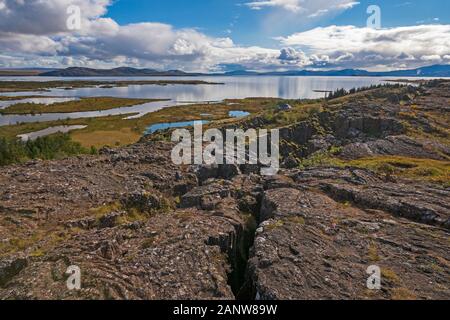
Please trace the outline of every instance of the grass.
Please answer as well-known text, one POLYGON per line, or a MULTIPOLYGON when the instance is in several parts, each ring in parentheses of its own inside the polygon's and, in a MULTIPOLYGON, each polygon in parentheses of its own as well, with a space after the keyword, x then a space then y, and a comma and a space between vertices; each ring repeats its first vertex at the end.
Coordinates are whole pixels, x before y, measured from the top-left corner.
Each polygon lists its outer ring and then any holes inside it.
POLYGON ((395 288, 391 290, 391 296, 392 300, 398 300, 402 301, 407 300, 416 300, 417 298, 417 296, 409 290, 406 288, 395 288))
POLYGON ((387 281, 392 284, 397 285, 401 283, 401 280, 399 276, 392 270, 387 268, 383 268, 381 271, 382 279, 387 281))
POLYGON ((360 159, 347 162, 346 165, 367 168, 388 176, 396 176, 439 183, 446 185, 450 185, 450 161, 443 161, 428 159, 411 158, 396 156, 384 156, 380 157, 376 157, 360 159))
POLYGON ((155 112, 149 113, 140 118, 134 119, 123 119, 133 114, 83 119, 71 119, 34 123, 26 123, 15 125, 0 127, 0 137, 14 138, 20 134, 28 133, 59 125, 86 125, 87 128, 69 133, 73 141, 79 143, 84 148, 109 146, 111 147, 127 145, 137 142, 142 136, 147 128, 154 123, 160 123, 186 121, 203 119, 204 120, 215 121, 229 119, 229 112, 235 110, 242 110, 257 115, 276 106, 278 100, 266 98, 262 99, 254 98, 239 100, 227 100, 221 103, 213 104, 184 105, 165 108, 155 112))
POLYGON ((264 227, 265 230, 272 231, 276 229, 280 228, 284 226, 284 222, 280 220, 277 220, 269 224, 264 227))
POLYGON ((305 168, 321 166, 343 166, 343 162, 335 157, 342 149, 338 147, 332 147, 326 151, 320 151, 313 154, 309 157, 300 161, 300 167, 305 168))
POLYGON ((144 222, 148 220, 150 216, 150 214, 139 211, 135 209, 132 209, 128 210, 127 215, 126 215, 119 217, 118 222, 117 220, 118 225, 122 225, 137 222, 144 222))
POLYGON ((139 202, 134 204, 125 204, 118 201, 112 203, 106 204, 100 207, 89 210, 89 215, 95 218, 98 223, 104 217, 113 212, 123 212, 124 214, 119 216, 117 220, 117 225, 121 225, 136 222, 143 222, 148 220, 153 214, 160 213, 166 213, 170 211, 174 207, 170 199, 161 194, 159 204, 155 205, 155 207, 151 209, 146 209, 141 207, 139 202))
POLYGON ((22 234, 9 239, 8 241, 4 241, 0 243, 0 257, 2 257, 19 252, 29 251, 29 256, 33 258, 38 258, 42 257, 53 248, 65 242, 79 232, 73 232, 76 230, 65 230, 60 226, 53 225, 46 228, 37 230, 31 233, 22 234))
POLYGON ((306 223, 305 219, 303 217, 299 216, 292 216, 285 219, 285 221, 289 223, 300 225, 305 225, 306 223))
POLYGON ((131 106, 162 100, 148 99, 133 99, 109 97, 91 97, 89 98, 83 98, 79 100, 56 103, 50 105, 31 103, 21 103, 15 104, 4 109, 0 109, 0 113, 5 114, 31 114, 54 113, 62 113, 79 112, 96 111, 107 110, 124 107, 131 107, 131 106))
POLYGON ((378 253, 378 249, 375 243, 373 242, 371 242, 368 247, 368 257, 371 262, 378 262, 380 259, 380 257, 378 253))
POLYGON ((121 210, 122 208, 121 204, 118 202, 112 202, 114 203, 107 204, 100 207, 90 209, 89 211, 89 215, 94 217, 98 220, 110 213, 116 211, 121 210))
POLYGON ((271 108, 264 113, 264 118, 270 122, 273 127, 278 127, 291 125, 308 119, 322 111, 323 111, 323 106, 321 102, 314 100, 283 100, 287 103, 293 108, 290 110, 278 112, 276 108, 271 108))
POLYGON ((351 167, 355 167, 369 169, 374 171, 389 178, 399 177, 442 184, 446 186, 450 186, 450 161, 437 160, 421 158, 414 158, 398 156, 379 156, 347 161, 338 158, 338 153, 340 152, 340 148, 333 147, 325 152, 323 151, 317 152, 307 158, 300 161, 300 167, 303 168, 322 166, 351 167))
POLYGON ((32 257, 39 257, 45 254, 44 250, 40 247, 36 247, 37 244, 45 240, 48 240, 48 244, 52 245, 58 242, 58 238, 55 237, 54 232, 50 231, 45 231, 41 230, 25 236, 15 238, 11 238, 8 242, 3 242, 0 246, 0 257, 7 254, 18 252, 22 252, 30 248, 35 247, 31 254, 32 257))
POLYGON ((117 130, 100 130, 92 132, 92 131, 73 132, 71 136, 74 141, 78 142, 85 147, 94 146, 98 147, 105 146, 120 146, 127 145, 137 142, 141 137, 143 135, 134 131, 130 128, 121 128, 117 130))

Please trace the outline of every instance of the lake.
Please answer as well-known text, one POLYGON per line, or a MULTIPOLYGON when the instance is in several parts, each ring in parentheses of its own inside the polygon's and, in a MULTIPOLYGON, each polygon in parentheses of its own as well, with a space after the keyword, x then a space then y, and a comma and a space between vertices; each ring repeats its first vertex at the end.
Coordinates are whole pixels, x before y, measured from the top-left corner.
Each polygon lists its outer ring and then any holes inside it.
MULTIPOLYGON (((202 124, 206 124, 210 122, 206 120, 195 120, 193 121, 172 122, 168 123, 157 123, 150 126, 148 128, 145 133, 146 134, 151 134, 156 132, 157 131, 163 130, 171 128, 176 128, 189 127, 194 126, 195 123, 198 122, 202 124)), ((234 110, 235 111, 230 111, 229 114, 230 118, 241 118, 249 116, 250 114, 249 112, 234 110)))
MULTIPOLYGON (((324 93, 313 92, 317 90, 323 90, 332 91, 340 88, 349 89, 383 83, 394 78, 364 77, 284 77, 262 76, 239 76, 235 77, 140 77, 70 78, 24 77, 6 77, 0 78, 3 81, 13 80, 18 81, 85 80, 108 81, 131 80, 202 80, 212 82, 221 82, 225 85, 169 85, 165 86, 153 85, 133 85, 128 87, 110 88, 82 88, 71 90, 53 89, 48 92, 33 92, 11 93, 3 94, 8 96, 31 95, 38 95, 44 97, 74 98, 104 96, 131 98, 171 99, 167 101, 163 101, 148 103, 136 106, 95 112, 81 112, 54 114, 24 115, 0 115, 0 126, 8 125, 23 122, 38 122, 65 119, 85 118, 124 114, 126 118, 136 117, 168 107, 176 105, 203 102, 217 102, 227 99, 238 99, 250 97, 269 97, 291 99, 320 98, 324 97, 324 93)), ((45 99, 39 99, 36 101, 45 103, 45 99)), ((49 99, 49 103, 60 100, 53 100, 49 99)))

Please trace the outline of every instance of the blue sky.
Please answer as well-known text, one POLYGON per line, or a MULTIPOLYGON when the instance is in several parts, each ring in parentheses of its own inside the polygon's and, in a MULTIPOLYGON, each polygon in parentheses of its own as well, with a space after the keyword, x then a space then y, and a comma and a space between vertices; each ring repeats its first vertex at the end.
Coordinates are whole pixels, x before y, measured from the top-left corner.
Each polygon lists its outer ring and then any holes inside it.
POLYGON ((259 10, 251 10, 243 4, 247 1, 239 0, 152 0, 148 1, 136 0, 117 0, 110 8, 107 15, 121 24, 155 21, 170 24, 178 28, 197 28, 207 34, 215 37, 230 36, 230 30, 234 41, 243 45, 276 45, 271 41, 270 36, 285 36, 292 33, 307 30, 318 26, 337 25, 346 25, 365 26, 367 18, 366 10, 369 5, 376 4, 382 9, 382 21, 383 27, 392 27, 438 23, 450 24, 450 1, 444 0, 396 0, 360 1, 360 4, 335 16, 327 17, 321 20, 307 19, 301 19, 281 25, 272 32, 264 27, 264 20, 271 9, 259 10))
POLYGON ((0 0, 0 67, 58 67, 81 66, 101 68, 122 66, 145 67, 160 69, 181 69, 187 71, 216 72, 238 69, 258 70, 327 69, 357 68, 371 70, 405 69, 434 64, 450 64, 450 0, 280 0, 110 0, 0 0), (371 5, 378 5, 381 11, 381 28, 367 28, 367 8, 371 5), (69 19, 79 21, 76 28, 69 27, 69 19))

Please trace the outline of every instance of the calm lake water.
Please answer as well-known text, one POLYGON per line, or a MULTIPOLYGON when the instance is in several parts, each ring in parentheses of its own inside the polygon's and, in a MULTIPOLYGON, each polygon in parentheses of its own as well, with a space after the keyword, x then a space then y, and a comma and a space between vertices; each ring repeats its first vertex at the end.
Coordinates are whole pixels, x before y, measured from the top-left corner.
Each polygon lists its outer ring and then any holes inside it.
MULTIPOLYGON (((226 99, 238 99, 250 97, 271 97, 291 99, 318 98, 323 97, 324 93, 313 92, 316 90, 334 90, 340 88, 348 89, 384 83, 391 78, 365 77, 273 77, 265 76, 251 77, 243 76, 241 77, 165 77, 93 78, 57 78, 35 77, 15 77, 1 78, 2 81, 13 80, 19 81, 82 80, 110 81, 127 80, 200 80, 212 82, 221 82, 225 85, 169 85, 165 86, 151 85, 133 85, 128 87, 112 88, 85 88, 70 90, 54 89, 49 92, 28 92, 3 94, 8 96, 29 95, 37 95, 45 97, 78 98, 82 97, 105 96, 133 98, 147 98, 170 99, 170 101, 153 102, 126 108, 120 108, 95 112, 82 112, 55 114, 25 115, 0 115, 0 126, 14 124, 22 122, 38 122, 63 119, 85 118, 124 114, 126 119, 139 117, 147 113, 156 111, 166 107, 183 104, 202 102, 217 102, 226 99)), ((46 100, 39 99, 39 103, 46 100)), ((48 103, 53 102, 50 98, 48 103)))
POLYGON ((198 122, 202 124, 206 124, 209 122, 205 120, 197 120, 195 121, 174 122, 170 123, 159 123, 149 126, 145 133, 146 134, 151 134, 157 132, 155 131, 165 130, 171 128, 176 128, 189 127, 194 126, 195 122, 198 122))
MULTIPOLYGON (((195 120, 193 121, 174 122, 166 123, 159 123, 149 126, 145 133, 146 134, 151 134, 157 131, 171 128, 175 128, 188 127, 194 126, 195 122, 199 122, 202 124, 206 124, 210 122, 206 120, 195 120)), ((229 114, 230 118, 240 118, 245 117, 250 115, 250 113, 249 112, 241 111, 230 111, 229 114)))

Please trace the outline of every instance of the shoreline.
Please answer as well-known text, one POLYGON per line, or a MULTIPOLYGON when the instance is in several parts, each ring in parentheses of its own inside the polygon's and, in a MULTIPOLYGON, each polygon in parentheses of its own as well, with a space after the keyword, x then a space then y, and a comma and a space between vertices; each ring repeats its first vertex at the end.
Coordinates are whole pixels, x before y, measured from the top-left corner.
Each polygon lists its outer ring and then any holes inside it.
POLYGON ((201 80, 131 80, 125 81, 121 80, 115 81, 107 81, 101 80, 97 81, 89 80, 68 80, 66 81, 62 80, 42 81, 6 81, 0 80, 0 93, 6 93, 36 91, 49 91, 49 89, 59 89, 70 90, 80 88, 85 88, 100 87, 107 88, 126 87, 134 85, 158 85, 162 86, 171 85, 222 85, 225 83, 203 81, 201 80))

